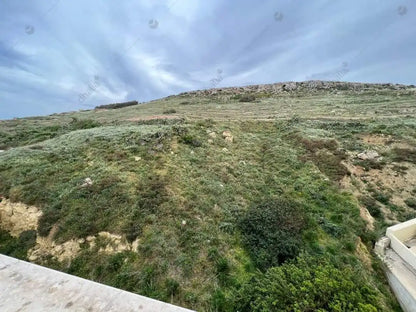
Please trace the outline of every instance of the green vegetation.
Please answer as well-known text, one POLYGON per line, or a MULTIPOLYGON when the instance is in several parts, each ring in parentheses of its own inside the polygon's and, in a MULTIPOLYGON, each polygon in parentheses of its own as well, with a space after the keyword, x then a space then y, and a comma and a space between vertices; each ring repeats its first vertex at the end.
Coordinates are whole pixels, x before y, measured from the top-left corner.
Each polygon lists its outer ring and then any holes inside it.
POLYGON ((282 199, 276 201, 266 202, 255 206, 249 209, 240 222, 241 231, 244 239, 243 240, 247 246, 251 256, 256 266, 262 270, 281 264, 287 260, 296 257, 299 253, 302 242, 302 231, 306 226, 305 222, 304 211, 300 206, 293 202, 282 199))
POLYGON ((118 103, 102 105, 95 107, 95 109, 117 109, 130 106, 137 105, 138 105, 138 102, 136 101, 130 101, 128 102, 118 103))
POLYGON ((405 200, 406 205, 414 209, 416 209, 416 199, 414 198, 409 198, 405 200))
MULTIPOLYGON (((369 89, 358 93, 341 86, 330 91, 272 93, 266 90, 254 96, 255 101, 238 101, 249 94, 184 94, 115 110, 95 110, 0 122, 0 156, 0 194, 12 201, 38 206, 43 212, 36 232, 24 232, 18 237, 12 237, 5 231, 0 232, 0 252, 25 259, 37 236, 53 235, 57 243, 86 238, 104 231, 120 235, 129 243, 137 242, 137 248, 116 253, 102 252, 108 242, 98 238, 93 248, 86 241, 80 244, 81 250, 72 261, 60 262, 50 256, 35 260, 44 265, 154 298, 203 311, 400 311, 387 285, 378 261, 371 253, 375 238, 389 225, 380 210, 388 207, 396 220, 408 218, 412 201, 406 201, 407 207, 392 206, 394 190, 379 187, 368 180, 359 197, 340 185, 345 180, 356 182, 346 163, 353 164, 352 155, 367 149, 362 135, 384 135, 416 147, 416 120, 401 114, 389 119, 392 109, 408 108, 415 95, 408 90, 369 89), (372 230, 360 216, 360 206, 366 207, 375 220, 372 230), (183 119, 169 121, 152 118, 168 112, 183 119), (226 130, 232 134, 232 143, 221 135, 226 130), (357 245, 368 251, 365 255, 357 254, 357 245), (384 118, 374 119, 374 109, 384 118), (340 110, 339 117, 332 110, 340 110)), ((412 168, 412 152, 393 150, 386 157, 386 164, 375 169, 381 171, 392 160, 412 168)))
POLYGON ((394 154, 393 160, 396 161, 403 161, 410 162, 414 164, 416 164, 416 149, 398 148, 396 148, 393 150, 394 154))
POLYGON ((25 260, 27 260, 27 254, 28 250, 34 246, 36 242, 36 231, 30 230, 32 231, 25 231, 20 234, 19 237, 13 237, 6 231, 0 229, 0 253, 13 257, 25 260))
POLYGON ((166 110, 162 113, 165 114, 173 114, 177 113, 176 109, 169 109, 167 110, 166 110))
POLYGON ((362 204, 366 207, 369 212, 373 217, 378 218, 382 216, 381 210, 380 209, 381 207, 380 206, 375 199, 370 196, 360 196, 359 199, 362 204))
POLYGON ((256 97, 253 95, 244 95, 246 96, 241 96, 239 99, 240 102, 251 102, 255 101, 256 97))
POLYGON ((340 269, 336 267, 327 259, 321 259, 306 257, 301 257, 294 262, 271 268, 264 274, 257 274, 240 290, 236 304, 238 311, 342 311, 373 312, 383 310, 379 300, 380 294, 362 278, 362 272, 349 266, 340 269))

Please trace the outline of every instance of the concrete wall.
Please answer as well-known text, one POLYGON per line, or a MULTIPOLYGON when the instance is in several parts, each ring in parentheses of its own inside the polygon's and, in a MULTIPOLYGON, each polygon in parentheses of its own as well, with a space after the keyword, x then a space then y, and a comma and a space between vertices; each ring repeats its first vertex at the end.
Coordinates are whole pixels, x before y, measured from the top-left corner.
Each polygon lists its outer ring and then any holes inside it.
POLYGON ((32 312, 41 311, 87 311, 94 312, 103 311, 107 312, 116 311, 131 312, 135 311, 146 312, 192 312, 186 309, 138 295, 77 277, 5 256, 0 254, 0 311, 28 311, 32 312))
POLYGON ((406 312, 416 312, 416 276, 415 272, 395 251, 391 249, 386 249, 386 257, 383 261, 387 264, 386 273, 389 283, 394 293, 402 308, 406 312))
POLYGON ((409 249, 403 242, 412 238, 416 238, 416 219, 414 219, 404 222, 388 228, 386 232, 386 236, 390 238, 391 242, 391 248, 410 265, 416 270, 416 254, 409 249))

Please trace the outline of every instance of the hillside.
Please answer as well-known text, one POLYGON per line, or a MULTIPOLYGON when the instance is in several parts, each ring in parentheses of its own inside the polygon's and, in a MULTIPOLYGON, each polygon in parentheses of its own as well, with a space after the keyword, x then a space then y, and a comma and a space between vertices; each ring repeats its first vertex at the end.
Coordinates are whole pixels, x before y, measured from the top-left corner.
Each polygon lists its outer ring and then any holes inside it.
POLYGON ((380 262, 372 253, 373 244, 387 226, 416 217, 416 86, 310 81, 195 91, 117 109, 99 109, 0 121, 0 252, 140 294, 200 311, 375 311, 401 311, 384 278, 380 262))

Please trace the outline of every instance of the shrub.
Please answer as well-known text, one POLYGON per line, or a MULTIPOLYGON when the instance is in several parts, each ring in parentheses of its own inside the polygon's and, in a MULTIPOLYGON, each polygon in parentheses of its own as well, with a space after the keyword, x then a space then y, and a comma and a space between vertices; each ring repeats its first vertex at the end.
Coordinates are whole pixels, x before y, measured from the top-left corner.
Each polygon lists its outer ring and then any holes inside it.
POLYGON ((202 142, 195 138, 194 136, 190 135, 184 135, 180 138, 180 142, 194 147, 200 147, 202 146, 202 142))
POLYGON ((337 181, 341 180, 344 176, 349 174, 348 169, 340 162, 344 159, 344 155, 335 153, 334 154, 330 154, 319 152, 310 156, 310 160, 312 160, 319 169, 322 172, 332 180, 337 181))
POLYGON ((21 259, 26 260, 27 255, 27 251, 31 248, 35 246, 36 242, 36 231, 32 230, 25 231, 20 234, 18 238, 14 238, 7 232, 3 230, 0 230, 0 253, 13 257, 21 259))
POLYGON ((298 258, 296 262, 286 263, 279 267, 270 268, 266 273, 258 273, 246 284, 237 293, 235 301, 235 310, 242 311, 325 311, 361 311, 374 312, 380 310, 380 304, 378 300, 379 294, 372 286, 367 284, 360 273, 350 267, 338 268, 326 260, 321 260, 310 257, 298 258))
POLYGON ((38 234, 41 236, 47 236, 55 223, 56 223, 60 220, 61 216, 61 207, 62 206, 59 205, 43 210, 43 214, 41 216, 39 220, 38 227, 38 234))
POLYGON ((258 205, 252 206, 245 215, 241 217, 239 224, 243 237, 243 241, 247 247, 252 258, 257 267, 264 270, 272 266, 280 264, 287 260, 297 256, 301 247, 301 235, 302 231, 305 227, 305 221, 303 209, 295 202, 284 199, 266 201, 258 205))
POLYGON ((229 275, 231 270, 230 265, 227 259, 223 257, 221 257, 216 260, 216 271, 218 279, 221 285, 226 285, 229 279, 229 275))
POLYGON ((391 196, 389 194, 385 194, 381 192, 377 191, 374 191, 373 195, 374 199, 375 199, 381 203, 385 204, 385 205, 389 204, 390 198, 391 196))
POLYGON ((375 199, 369 196, 361 196, 360 195, 359 200, 367 209, 372 216, 377 218, 381 216, 381 213, 380 206, 375 199))
POLYGON ((319 218, 318 223, 322 228, 325 232, 334 237, 339 237, 344 233, 343 228, 331 222, 324 218, 319 218))
POLYGON ((95 107, 95 109, 117 109, 130 106, 136 105, 139 103, 136 101, 130 101, 128 102, 116 103, 112 104, 102 105, 95 107))
POLYGON ((411 208, 412 208, 416 209, 416 199, 414 198, 409 198, 405 200, 406 205, 410 207, 411 208))
POLYGON ((166 110, 162 113, 165 114, 173 114, 178 112, 174 109, 169 109, 167 110, 166 110))
POLYGON ((327 149, 331 151, 335 151, 338 147, 338 144, 336 140, 332 139, 328 140, 320 139, 311 140, 306 138, 303 138, 299 136, 295 136, 295 139, 299 140, 307 151, 310 152, 316 152, 319 150, 323 149, 327 149))
POLYGON ((239 99, 239 102, 252 102, 256 100, 254 99, 256 99, 254 95, 243 95, 245 96, 241 96, 239 99))
POLYGON ((383 169, 383 168, 386 163, 384 161, 380 161, 375 159, 367 159, 365 160, 360 160, 355 163, 356 164, 364 168, 364 170, 368 170, 373 169, 379 170, 383 169))
POLYGON ((416 150, 409 149, 405 148, 394 148, 393 151, 393 161, 400 162, 409 162, 411 163, 416 164, 416 150))
POLYGON ((80 130, 93 128, 101 126, 102 125, 98 122, 94 120, 90 119, 81 119, 75 118, 73 117, 71 122, 69 123, 68 127, 71 131, 76 130, 80 130))

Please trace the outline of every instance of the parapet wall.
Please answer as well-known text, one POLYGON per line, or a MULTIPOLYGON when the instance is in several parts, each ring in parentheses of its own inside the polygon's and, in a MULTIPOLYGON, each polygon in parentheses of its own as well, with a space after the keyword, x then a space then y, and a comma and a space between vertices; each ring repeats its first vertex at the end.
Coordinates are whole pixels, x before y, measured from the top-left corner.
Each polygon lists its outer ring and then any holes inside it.
POLYGON ((416 237, 416 218, 411 220, 407 221, 388 228, 386 232, 386 236, 390 238, 391 242, 390 243, 391 247, 398 255, 416 270, 416 254, 412 248, 407 247, 404 243, 407 241, 416 237))
POLYGON ((375 245, 375 251, 385 264, 384 269, 390 285, 400 305, 405 312, 416 312, 416 218, 390 227, 386 231, 386 237, 382 237, 375 245))

